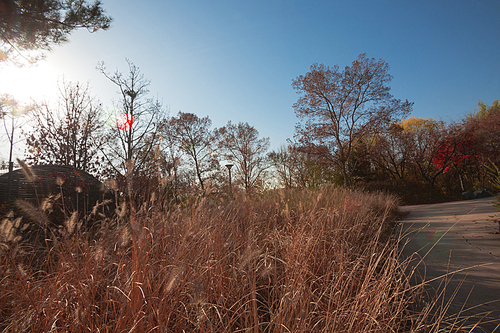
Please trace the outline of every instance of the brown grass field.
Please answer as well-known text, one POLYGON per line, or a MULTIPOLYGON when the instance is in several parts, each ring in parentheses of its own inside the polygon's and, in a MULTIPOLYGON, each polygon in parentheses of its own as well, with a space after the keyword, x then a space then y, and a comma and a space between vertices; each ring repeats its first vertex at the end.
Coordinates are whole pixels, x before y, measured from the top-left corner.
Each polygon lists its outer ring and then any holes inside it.
MULTIPOLYGON (((399 236, 394 232, 398 213, 398 202, 395 197, 330 187, 315 190, 279 190, 253 197, 237 196, 231 201, 205 198, 187 206, 163 207, 158 201, 145 203, 131 212, 124 207, 112 218, 102 217, 102 225, 97 234, 92 236, 80 230, 78 222, 69 214, 64 228, 54 233, 41 234, 37 243, 27 243, 19 236, 21 223, 5 218, 1 223, 0 262, 0 331, 5 332, 437 332, 460 331, 457 327, 446 329, 442 312, 432 310, 432 304, 421 301, 424 284, 412 286, 409 281, 413 278, 405 272, 406 262, 400 258, 399 236)), ((44 211, 39 210, 39 224, 45 223, 44 211)))

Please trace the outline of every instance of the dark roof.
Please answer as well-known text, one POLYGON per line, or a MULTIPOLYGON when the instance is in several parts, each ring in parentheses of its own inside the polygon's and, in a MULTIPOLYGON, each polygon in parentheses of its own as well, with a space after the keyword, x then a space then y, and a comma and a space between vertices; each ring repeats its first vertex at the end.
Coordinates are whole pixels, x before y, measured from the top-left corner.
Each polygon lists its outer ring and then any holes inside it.
MULTIPOLYGON (((16 199, 23 199, 36 203, 52 194, 56 195, 62 192, 65 199, 65 204, 72 204, 76 209, 76 202, 80 207, 83 202, 86 202, 85 206, 93 205, 101 196, 100 188, 101 182, 90 174, 70 166, 49 165, 31 166, 29 169, 35 174, 36 178, 33 182, 27 178, 22 169, 12 171, 12 187, 11 198, 16 199), (63 182, 60 187, 57 183, 57 179, 63 182)), ((7 204, 8 182, 9 172, 0 176, 0 205, 7 204)))

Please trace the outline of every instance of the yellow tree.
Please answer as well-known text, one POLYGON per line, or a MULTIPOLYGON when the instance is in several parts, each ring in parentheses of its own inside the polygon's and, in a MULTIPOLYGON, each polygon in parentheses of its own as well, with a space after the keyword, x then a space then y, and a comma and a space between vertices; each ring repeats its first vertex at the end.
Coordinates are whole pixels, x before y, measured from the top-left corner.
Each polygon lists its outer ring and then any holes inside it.
POLYGON ((428 187, 429 195, 430 199, 432 196, 432 190, 438 177, 444 172, 447 172, 448 168, 452 163, 457 140, 454 139, 453 131, 442 121, 429 118, 416 118, 412 117, 401 121, 397 124, 407 133, 406 140, 410 140, 407 143, 411 149, 410 159, 416 171, 425 181, 428 187), (443 155, 443 149, 446 147, 447 152, 443 155), (439 163, 435 162, 440 157, 439 163))

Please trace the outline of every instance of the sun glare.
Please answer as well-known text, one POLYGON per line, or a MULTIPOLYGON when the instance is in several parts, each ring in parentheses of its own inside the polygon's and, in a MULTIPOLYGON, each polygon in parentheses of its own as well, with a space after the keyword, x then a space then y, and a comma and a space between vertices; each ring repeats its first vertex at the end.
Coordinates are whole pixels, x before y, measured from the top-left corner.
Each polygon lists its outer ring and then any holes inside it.
POLYGON ((54 100, 57 95, 57 72, 46 63, 42 61, 37 65, 18 68, 13 66, 4 65, 0 66, 0 94, 10 94, 16 101, 28 103, 32 100, 36 101, 47 100, 54 100))

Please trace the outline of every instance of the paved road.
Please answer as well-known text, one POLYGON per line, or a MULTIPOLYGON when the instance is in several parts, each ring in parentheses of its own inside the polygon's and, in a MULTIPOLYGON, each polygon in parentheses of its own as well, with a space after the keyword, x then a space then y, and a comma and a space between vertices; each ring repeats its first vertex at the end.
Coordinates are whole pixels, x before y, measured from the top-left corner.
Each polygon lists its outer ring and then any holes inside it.
MULTIPOLYGON (((470 268, 455 274, 447 286, 445 294, 445 302, 449 300, 453 292, 463 278, 465 279, 457 294, 452 301, 448 314, 453 315, 461 312, 461 316, 476 316, 475 322, 487 314, 479 326, 475 328, 473 332, 500 332, 500 327, 494 330, 500 323, 500 236, 498 223, 491 220, 500 216, 495 207, 491 204, 496 198, 486 198, 473 200, 429 205, 403 206, 401 210, 411 212, 402 220, 403 243, 408 242, 403 250, 403 254, 407 259, 413 255, 414 260, 410 263, 410 269, 418 264, 420 258, 425 256, 424 260, 418 267, 418 271, 427 281, 454 271, 466 268, 470 268)), ((439 279, 429 284, 431 288, 437 289, 444 279, 439 279)))

